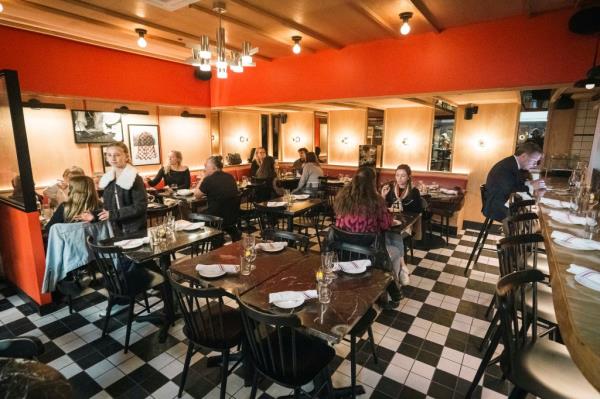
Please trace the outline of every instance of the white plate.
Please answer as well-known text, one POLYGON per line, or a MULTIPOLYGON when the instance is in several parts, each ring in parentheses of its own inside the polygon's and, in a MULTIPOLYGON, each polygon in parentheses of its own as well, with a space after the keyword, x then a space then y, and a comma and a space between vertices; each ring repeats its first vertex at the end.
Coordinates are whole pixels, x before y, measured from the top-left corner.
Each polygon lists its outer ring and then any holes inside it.
POLYGON ((198 222, 196 223, 191 223, 182 228, 182 230, 187 231, 195 231, 205 226, 205 223, 203 222, 198 222))
POLYGON ((283 243, 274 242, 276 243, 262 243, 260 247, 262 251, 269 252, 279 252, 283 250, 288 246, 283 243))
POLYGON ((143 239, 131 239, 133 240, 129 240, 127 243, 119 245, 118 246, 123 249, 127 250, 136 248, 140 247, 144 245, 144 243, 143 239))
POLYGON ((226 274, 227 273, 223 270, 210 269, 206 270, 201 270, 198 272, 200 276, 207 278, 215 278, 220 277, 226 274))
POLYGON ((285 309, 290 309, 295 308, 303 304, 305 299, 301 298, 297 298, 299 299, 295 299, 283 301, 273 302, 274 305, 280 308, 285 309))
POLYGON ((558 240, 554 239, 554 242, 559 245, 570 249, 576 250, 589 251, 593 251, 597 249, 593 248, 592 248, 585 246, 578 245, 575 243, 564 240, 558 240))
POLYGON ((184 196, 188 196, 193 194, 193 191, 189 189, 181 189, 176 191, 177 195, 184 196))
POLYGON ((600 291, 600 272, 594 271, 588 271, 576 275, 575 280, 581 284, 593 290, 600 291))
POLYGON ((351 274, 360 274, 366 272, 367 269, 366 266, 358 264, 357 267, 352 267, 350 266, 345 268, 341 268, 341 269, 344 273, 351 274))
POLYGON ((308 194, 295 194, 294 197, 295 200, 305 200, 309 198, 311 196, 308 194))

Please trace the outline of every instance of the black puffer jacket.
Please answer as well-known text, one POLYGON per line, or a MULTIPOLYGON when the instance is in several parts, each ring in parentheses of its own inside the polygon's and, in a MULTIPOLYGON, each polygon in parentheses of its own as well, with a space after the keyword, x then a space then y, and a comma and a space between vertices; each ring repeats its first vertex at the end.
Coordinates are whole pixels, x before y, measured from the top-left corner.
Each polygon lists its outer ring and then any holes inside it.
POLYGON ((142 179, 137 173, 136 169, 132 166, 128 165, 116 180, 114 171, 109 171, 101 178, 100 187, 104 189, 103 196, 103 208, 110 212, 110 220, 115 230, 115 234, 128 234, 138 232, 146 229, 147 193, 142 179))

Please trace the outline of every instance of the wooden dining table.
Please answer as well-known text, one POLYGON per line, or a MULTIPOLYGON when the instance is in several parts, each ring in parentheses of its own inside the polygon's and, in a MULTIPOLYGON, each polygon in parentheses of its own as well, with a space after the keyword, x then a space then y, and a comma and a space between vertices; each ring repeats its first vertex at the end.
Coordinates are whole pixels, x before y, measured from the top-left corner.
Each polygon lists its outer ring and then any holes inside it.
MULTIPOLYGON (((600 250, 576 250, 567 248, 556 243, 551 238, 552 232, 556 230, 569 233, 584 238, 590 238, 589 233, 585 232, 584 226, 562 224, 550 218, 549 213, 553 208, 540 204, 538 212, 541 231, 544 238, 550 273, 553 301, 561 335, 574 362, 591 384, 600 391, 600 292, 586 287, 575 281, 575 275, 567 272, 571 264, 582 266, 600 272, 600 250)), ((568 202, 569 198, 554 191, 549 191, 543 196, 568 202)), ((591 238, 600 242, 600 233, 596 232, 591 238)))
POLYGON ((310 198, 303 200, 295 200, 290 206, 286 205, 278 207, 271 207, 267 206, 268 202, 284 202, 283 197, 277 198, 267 201, 258 203, 259 206, 264 207, 264 211, 273 215, 287 219, 287 231, 293 231, 294 224, 293 220, 294 218, 302 215, 312 209, 322 204, 323 200, 314 198, 310 198))

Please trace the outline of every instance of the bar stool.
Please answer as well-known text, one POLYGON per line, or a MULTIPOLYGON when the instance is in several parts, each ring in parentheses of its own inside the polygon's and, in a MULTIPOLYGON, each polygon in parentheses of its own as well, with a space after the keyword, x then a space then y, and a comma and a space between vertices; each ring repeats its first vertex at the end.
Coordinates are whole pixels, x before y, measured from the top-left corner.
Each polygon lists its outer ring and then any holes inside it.
MULTIPOLYGON (((483 248, 489 232, 489 230, 492 225, 494 221, 492 218, 486 217, 486 218, 481 228, 465 269, 464 274, 466 277, 469 273, 469 270, 471 263, 476 264, 483 248)), ((480 187, 481 198, 482 202, 482 209, 484 208, 486 197, 486 187, 484 183, 480 187)))

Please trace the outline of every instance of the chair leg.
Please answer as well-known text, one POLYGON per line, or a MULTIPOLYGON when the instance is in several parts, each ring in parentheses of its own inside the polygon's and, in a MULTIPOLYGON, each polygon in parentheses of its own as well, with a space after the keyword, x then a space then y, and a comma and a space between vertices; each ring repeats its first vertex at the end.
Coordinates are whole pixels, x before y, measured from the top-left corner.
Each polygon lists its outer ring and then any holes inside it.
POLYGON ((255 399, 256 397, 257 392, 258 380, 259 375, 257 371, 254 371, 253 375, 251 392, 250 397, 250 399, 255 399))
POLYGON ((67 302, 69 313, 69 314, 73 314, 73 298, 71 294, 67 295, 67 302))
POLYGON ((184 390, 188 372, 191 359, 192 356, 194 351, 194 344, 191 342, 188 343, 188 348, 184 364, 178 395, 179 399, 182 395, 183 391, 184 390))
POLYGON ((496 299, 496 295, 494 293, 494 295, 491 302, 486 311, 485 316, 486 319, 489 319, 489 316, 492 311, 493 310, 496 299))
POLYGON ((375 364, 379 363, 378 362, 378 359, 376 351, 376 349, 373 332, 371 326, 369 326, 367 332, 369 337, 369 341, 373 355, 373 359, 375 364))
POLYGON ((351 349, 350 353, 351 357, 351 390, 352 390, 351 394, 351 398, 354 399, 356 398, 356 394, 355 390, 356 384, 356 337, 352 335, 351 335, 350 339, 351 349))
POLYGON ((295 388, 294 391, 294 399, 300 399, 301 397, 301 392, 300 388, 295 388))
POLYGON ((224 350, 222 355, 221 376, 221 384, 220 399, 225 399, 226 395, 226 388, 228 375, 229 353, 229 349, 225 349, 227 350, 224 350))
POLYGON ((492 320, 480 345, 479 350, 480 352, 483 351, 486 345, 488 340, 492 337, 495 332, 499 327, 498 325, 499 321, 499 312, 496 312, 492 320))
POLYGON ((127 353, 129 348, 129 343, 131 331, 131 326, 133 321, 134 313, 135 298, 131 298, 130 301, 129 305, 127 322, 126 333, 125 342, 124 353, 127 353))
POLYGON ((445 222, 445 230, 446 242, 446 246, 448 246, 449 240, 449 217, 447 216, 444 218, 445 222))
POLYGON ((108 301, 107 308, 103 325, 102 336, 102 337, 106 336, 110 317, 112 308, 115 302, 112 296, 109 296, 108 301))
MULTIPOLYGON (((493 222, 490 218, 486 218, 483 225, 480 230, 477 238, 468 260, 468 262, 463 275, 467 276, 469 271, 470 266, 473 259, 478 250, 483 235, 487 236, 487 231, 489 227, 493 222)), ((478 262, 475 259, 474 263, 478 262)), ((485 242, 485 239, 483 239, 483 242, 485 242)), ((478 258, 477 255, 476 259, 478 258)))
POLYGON ((143 297, 146 309, 147 312, 150 313, 150 308, 147 293, 145 290, 143 293, 143 297))
POLYGON ((511 392, 509 396, 509 399, 519 399, 523 398, 524 399, 527 395, 527 391, 519 387, 517 387, 515 386, 511 392))
POLYGON ((470 399, 472 395, 484 373, 498 345, 501 335, 501 331, 498 327, 495 332, 489 347, 488 348, 482 359, 479 367, 467 392, 465 396, 466 399, 470 399))

